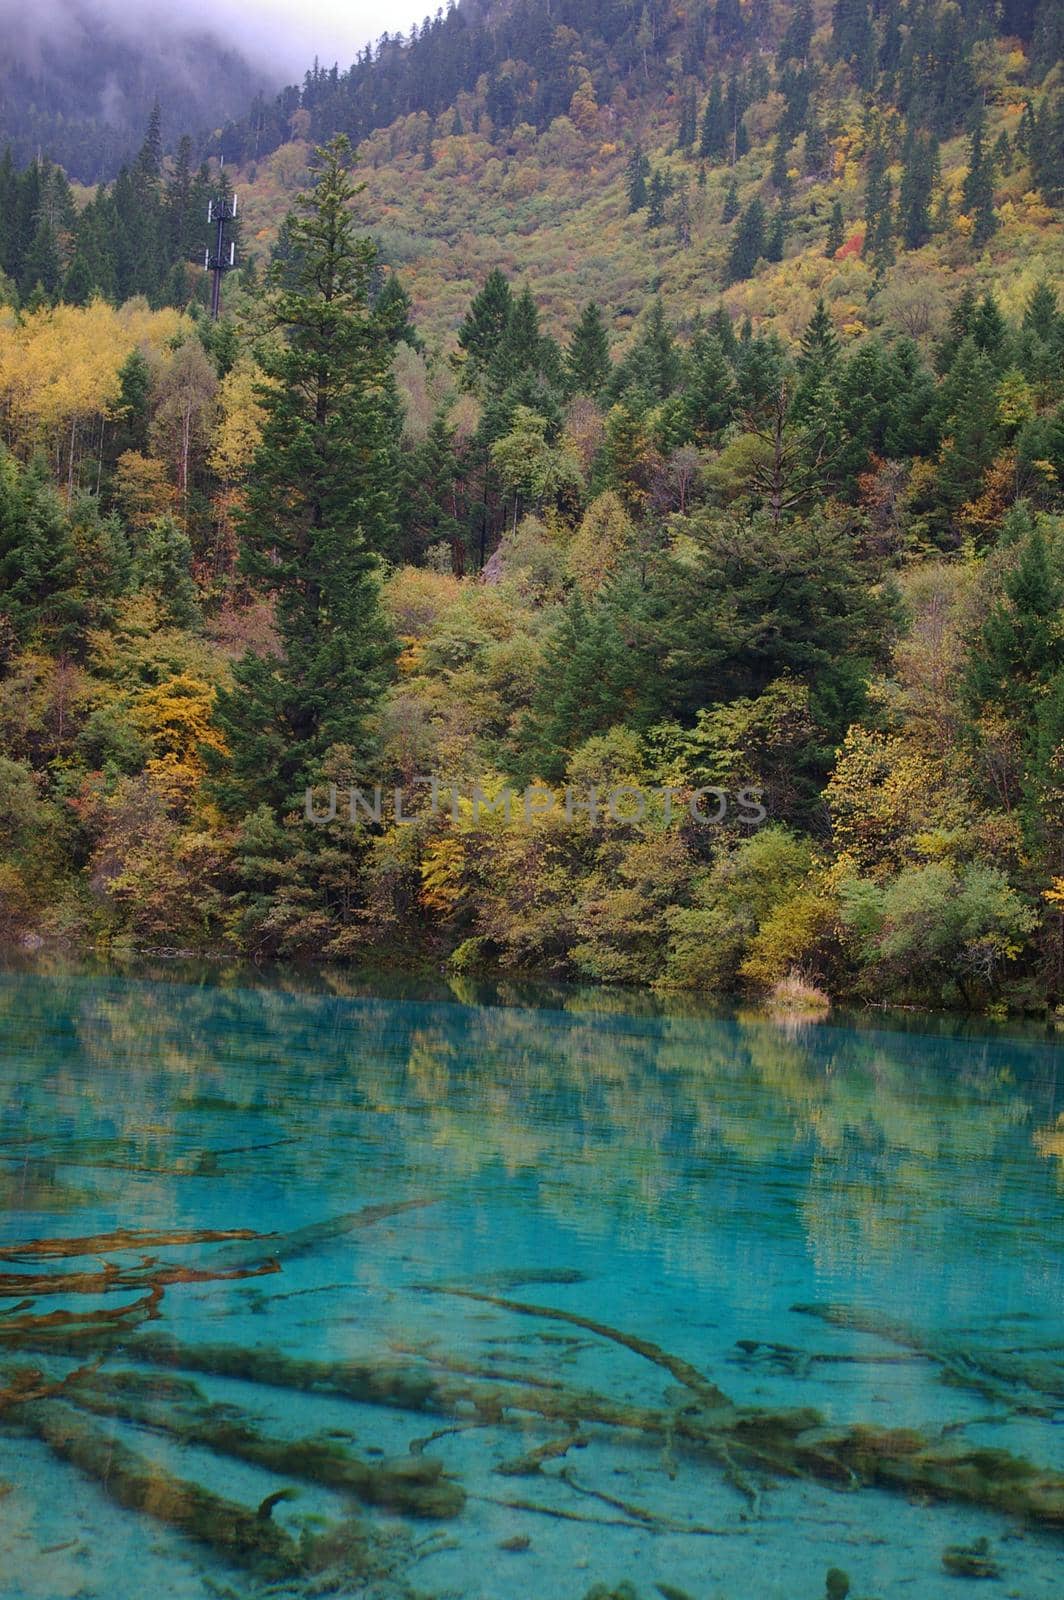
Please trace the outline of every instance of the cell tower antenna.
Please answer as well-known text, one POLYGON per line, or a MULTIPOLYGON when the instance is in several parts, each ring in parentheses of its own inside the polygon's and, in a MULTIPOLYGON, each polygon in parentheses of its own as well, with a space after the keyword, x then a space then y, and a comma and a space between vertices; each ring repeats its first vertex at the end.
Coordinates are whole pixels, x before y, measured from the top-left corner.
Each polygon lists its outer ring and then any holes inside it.
POLYGON ((220 316, 222 280, 225 274, 236 267, 235 242, 227 238, 227 229, 237 216, 237 198, 235 194, 228 198, 223 194, 222 198, 210 200, 208 207, 208 225, 214 229, 214 247, 213 255, 208 247, 206 254, 205 265, 212 278, 211 303, 211 316, 214 321, 220 316))

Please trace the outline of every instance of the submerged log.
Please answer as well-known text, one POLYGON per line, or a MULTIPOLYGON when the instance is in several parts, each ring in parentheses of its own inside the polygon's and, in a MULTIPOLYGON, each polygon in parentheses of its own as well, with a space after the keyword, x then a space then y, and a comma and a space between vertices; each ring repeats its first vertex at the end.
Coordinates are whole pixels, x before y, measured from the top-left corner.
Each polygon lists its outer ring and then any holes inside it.
POLYGON ((171 1527, 211 1549, 216 1555, 263 1577, 278 1579, 298 1575, 303 1565, 298 1545, 276 1522, 258 1517, 257 1512, 220 1496, 195 1483, 178 1478, 85 1420, 59 1400, 37 1401, 19 1408, 19 1424, 44 1442, 55 1454, 95 1480, 109 1497, 123 1508, 137 1511, 171 1527))
POLYGON ((114 1292, 188 1284, 233 1281, 278 1273, 281 1269, 277 1260, 266 1260, 254 1266, 225 1270, 162 1265, 127 1269, 109 1265, 94 1273, 0 1273, 0 1298, 40 1297, 59 1294, 90 1294, 103 1295, 114 1292))
POLYGON ((1023 1398, 1015 1392, 1025 1389, 1053 1400, 1064 1399, 1064 1365, 1059 1361, 1033 1358, 1013 1351, 999 1352, 945 1338, 932 1338, 902 1320, 884 1316, 874 1310, 835 1303, 795 1304, 793 1311, 816 1318, 832 1326, 873 1336, 898 1346, 939 1366, 943 1380, 955 1386, 969 1388, 992 1400, 1007 1401, 1023 1408, 1023 1398))
MULTIPOLYGON (((399 1215, 439 1204, 438 1200, 431 1198, 419 1198, 400 1202, 368 1205, 356 1211, 307 1225, 283 1235, 273 1237, 268 1254, 271 1259, 284 1263, 311 1252, 351 1233, 399 1215)), ((235 1245, 220 1252, 215 1258, 215 1264, 227 1268, 240 1268, 262 1261, 264 1253, 235 1245)))
POLYGON ((0 1319, 0 1344, 14 1344, 25 1347, 30 1341, 46 1347, 54 1341, 54 1348, 73 1349, 89 1347, 103 1348, 128 1334, 130 1330, 144 1321, 156 1319, 163 1292, 162 1286, 155 1285, 141 1299, 119 1307, 81 1313, 60 1311, 37 1315, 14 1315, 0 1319))
POLYGON ((711 1407, 731 1405, 728 1397, 690 1363, 669 1353, 653 1342, 623 1332, 603 1323, 573 1312, 509 1299, 470 1289, 422 1284, 417 1287, 423 1292, 445 1294, 488 1304, 516 1314, 567 1322, 620 1345, 668 1371, 677 1380, 693 1392, 703 1404, 711 1407))
POLYGON ((914 1429, 887 1430, 858 1425, 845 1429, 819 1429, 795 1440, 797 1458, 812 1464, 832 1459, 849 1469, 859 1484, 928 1495, 939 1500, 972 1504, 1049 1528, 1064 1528, 1064 1475, 1039 1467, 1004 1450, 975 1447, 960 1440, 949 1443, 930 1442, 914 1429))
POLYGON ((458 1515, 465 1503, 465 1492, 457 1482, 444 1476, 442 1461, 412 1456, 374 1464, 358 1458, 335 1442, 309 1438, 288 1440, 265 1436, 231 1406, 211 1407, 199 1396, 199 1404, 189 1405, 186 1394, 175 1407, 170 1396, 160 1394, 160 1382, 135 1373, 95 1373, 67 1386, 63 1397, 83 1410, 175 1435, 181 1442, 246 1462, 285 1477, 297 1477, 352 1495, 364 1503, 424 1518, 450 1518, 458 1515))
POLYGON ((248 1229, 230 1230, 196 1230, 140 1231, 121 1229, 108 1233, 74 1238, 40 1238, 0 1247, 0 1259, 13 1261, 28 1258, 40 1259, 100 1254, 128 1250, 141 1250, 167 1246, 178 1246, 241 1240, 270 1240, 276 1236, 248 1229))
POLYGON ((391 1361, 338 1362, 328 1363, 290 1356, 269 1347, 244 1348, 231 1345, 184 1345, 168 1334, 144 1335, 125 1344, 126 1354, 137 1361, 159 1366, 306 1392, 332 1393, 364 1403, 415 1411, 437 1408, 441 1385, 424 1369, 391 1361))
POLYGON ((127 1355, 150 1363, 310 1392, 337 1394, 364 1403, 459 1417, 471 1410, 489 1424, 523 1426, 528 1414, 575 1428, 595 1424, 622 1429, 655 1440, 666 1439, 731 1471, 740 1465, 779 1477, 812 1479, 849 1488, 872 1486, 979 1505, 1053 1528, 1064 1526, 1064 1478, 1006 1452, 973 1449, 960 1442, 940 1443, 914 1430, 890 1430, 861 1425, 829 1430, 815 1409, 692 1405, 675 1411, 632 1404, 590 1391, 437 1381, 430 1375, 371 1361, 333 1364, 296 1359, 268 1349, 245 1351, 229 1346, 186 1347, 164 1335, 144 1335, 129 1341, 127 1355))

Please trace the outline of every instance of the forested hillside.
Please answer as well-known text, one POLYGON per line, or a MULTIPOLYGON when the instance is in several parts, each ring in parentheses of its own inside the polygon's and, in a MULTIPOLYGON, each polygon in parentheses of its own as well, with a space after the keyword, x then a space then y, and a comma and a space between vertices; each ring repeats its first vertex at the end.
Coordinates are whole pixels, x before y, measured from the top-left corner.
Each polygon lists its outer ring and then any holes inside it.
POLYGON ((114 183, 88 196, 45 162, 0 165, 0 262, 8 308, 0 327, 0 784, 7 798, 1 889, 5 934, 345 960, 365 954, 788 998, 846 996, 990 1007, 1043 1007, 1064 1001, 1064 319, 1061 298, 1064 100, 1058 5, 926 3, 571 5, 557 1, 453 11, 251 111, 223 131, 224 176, 187 141, 167 156, 158 118, 114 183), (232 185, 241 192, 240 272, 227 278, 223 320, 203 314, 203 211, 232 185), (330 788, 404 789, 405 813, 313 824, 303 814, 308 784, 328 815, 330 788), (533 814, 476 803, 530 785, 543 791, 533 814), (621 785, 651 798, 639 815, 593 805, 621 785))

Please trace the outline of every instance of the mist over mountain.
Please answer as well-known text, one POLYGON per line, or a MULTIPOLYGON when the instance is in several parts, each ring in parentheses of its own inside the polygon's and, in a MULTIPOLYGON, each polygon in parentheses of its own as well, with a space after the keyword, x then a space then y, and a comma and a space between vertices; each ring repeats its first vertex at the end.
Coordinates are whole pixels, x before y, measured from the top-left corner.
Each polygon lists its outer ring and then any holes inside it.
POLYGON ((62 164, 71 176, 87 183, 111 176, 140 140, 155 101, 161 108, 164 140, 169 144, 183 132, 204 136, 246 107, 258 92, 275 90, 289 72, 278 36, 249 26, 241 7, 210 8, 196 0, 177 12, 155 2, 134 11, 108 7, 95 0, 51 0, 30 12, 12 0, 0 0, 0 32, 5 42, 0 64, 0 147, 9 144, 18 163, 41 153, 62 164))

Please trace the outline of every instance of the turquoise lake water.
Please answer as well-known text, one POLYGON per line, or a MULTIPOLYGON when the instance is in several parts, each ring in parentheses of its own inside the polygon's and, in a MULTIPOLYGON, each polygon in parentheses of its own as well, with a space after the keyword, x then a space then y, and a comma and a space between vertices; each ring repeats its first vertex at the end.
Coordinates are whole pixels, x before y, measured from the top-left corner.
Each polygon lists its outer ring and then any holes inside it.
POLYGON ((0 1595, 4 1600, 331 1594, 508 1600, 583 1600, 589 1592, 698 1600, 822 1600, 830 1568, 858 1600, 952 1600, 970 1591, 1042 1600, 1064 1593, 1064 1535, 985 1504, 873 1485, 863 1472, 819 1473, 779 1438, 735 1433, 735 1407, 791 1422, 787 1440, 837 1456, 858 1425, 894 1431, 899 1450, 1002 1450, 1064 1475, 1064 1055, 1050 1040, 918 1025, 803 1025, 696 1014, 607 995, 489 991, 331 992, 328 981, 260 987, 59 972, 0 974, 0 1481, 0 1595), (453 1516, 417 1519, 298 1474, 289 1458, 267 1465, 225 1447, 225 1422, 244 1439, 315 1440, 341 1461, 428 1478, 439 1461, 453 1516), (298 1557, 291 1571, 247 1569, 173 1525, 190 1483, 245 1509, 298 1557), (988 1584, 947 1570, 943 1552, 960 1550, 999 1574, 988 1584), (131 1478, 149 1485, 136 1508, 120 1503, 131 1478), (205 1241, 204 1231, 274 1236, 205 1241), (81 1439, 81 1460, 55 1440, 81 1439))

